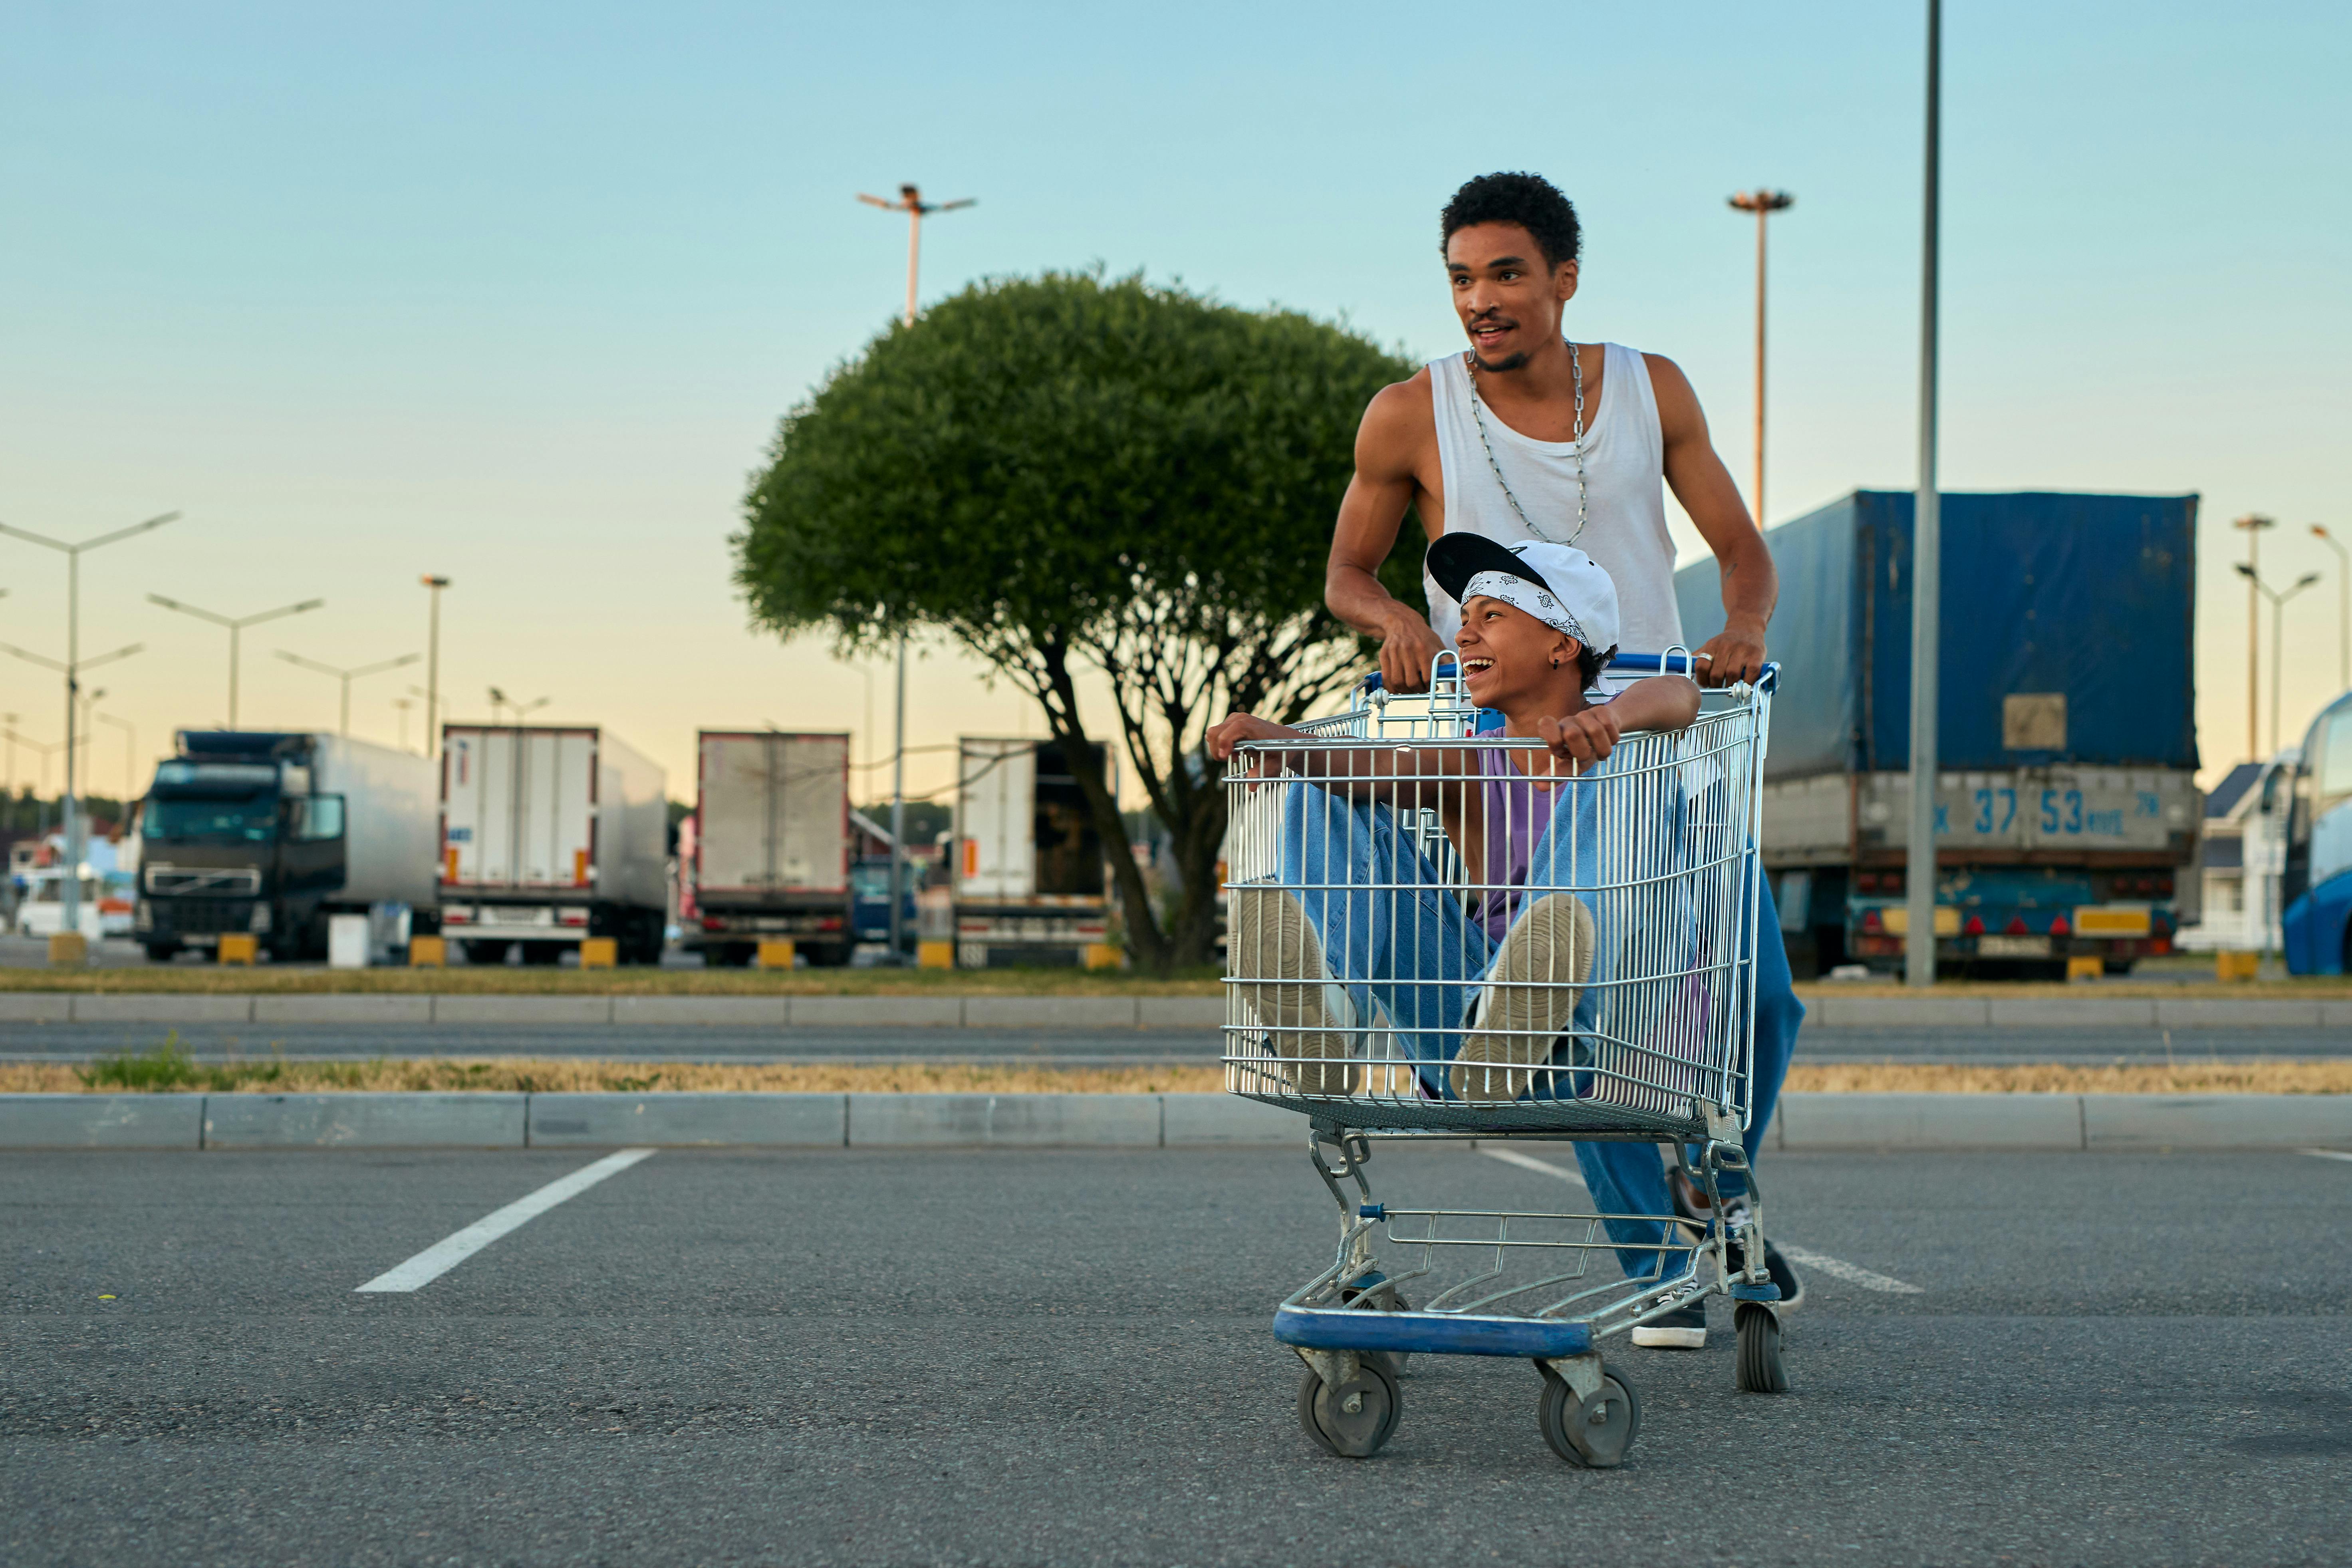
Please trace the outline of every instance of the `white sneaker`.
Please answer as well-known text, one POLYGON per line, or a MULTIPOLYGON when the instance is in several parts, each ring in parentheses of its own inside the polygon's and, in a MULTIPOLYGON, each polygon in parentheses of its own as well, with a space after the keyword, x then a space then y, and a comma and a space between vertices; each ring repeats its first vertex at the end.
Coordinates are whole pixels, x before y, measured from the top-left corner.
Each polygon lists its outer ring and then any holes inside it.
POLYGON ((1569 1027, 1593 963, 1597 930, 1591 910, 1573 895, 1554 893, 1538 900, 1506 934, 1480 998, 1477 1026, 1466 1035, 1449 1079, 1454 1095, 1464 1100, 1510 1102, 1529 1090, 1538 1078, 1536 1072, 1498 1070, 1484 1064, 1526 1067, 1548 1062, 1558 1037, 1569 1027))
POLYGON ((1631 1342, 1636 1347, 1694 1350, 1704 1349, 1706 1337, 1705 1301, 1702 1297, 1681 1308, 1636 1326, 1630 1331, 1631 1342))
POLYGON ((1285 1069, 1280 1077, 1291 1091, 1313 1095, 1345 1095, 1353 1092, 1358 1075, 1350 1058, 1356 1032, 1353 1007, 1345 990, 1330 977, 1318 934, 1301 905, 1288 890, 1277 888, 1234 886, 1228 889, 1228 962, 1234 976, 1260 983, 1235 987, 1255 1017, 1274 1055, 1287 1060, 1339 1060, 1331 1065, 1285 1069))

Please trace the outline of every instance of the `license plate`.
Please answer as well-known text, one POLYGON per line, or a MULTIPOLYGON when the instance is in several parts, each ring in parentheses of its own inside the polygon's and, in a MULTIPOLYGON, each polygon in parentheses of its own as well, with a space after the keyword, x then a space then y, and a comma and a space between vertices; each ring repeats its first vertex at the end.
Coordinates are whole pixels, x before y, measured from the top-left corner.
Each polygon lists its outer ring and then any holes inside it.
POLYGON ((2051 952, 2050 939, 2046 936, 1987 935, 1978 939, 1977 951, 1979 956, 2008 958, 2047 958, 2051 952))

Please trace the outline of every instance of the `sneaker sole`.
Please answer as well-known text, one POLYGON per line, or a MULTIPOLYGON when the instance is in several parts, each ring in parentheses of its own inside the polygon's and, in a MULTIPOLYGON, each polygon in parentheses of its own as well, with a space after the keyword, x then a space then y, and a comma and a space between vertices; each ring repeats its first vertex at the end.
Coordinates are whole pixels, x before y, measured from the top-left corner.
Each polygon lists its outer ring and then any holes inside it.
POLYGON ((1525 1067, 1549 1060, 1557 1037, 1570 1025, 1593 962, 1597 929, 1591 910, 1573 895, 1553 894, 1541 899, 1507 931, 1488 979, 1480 1028, 1466 1036, 1448 1080, 1454 1096, 1463 1100, 1513 1101, 1535 1086, 1537 1072, 1496 1070, 1495 1066, 1525 1067))
MULTIPOLYGON (((1244 1004, 1256 1017, 1275 1055, 1288 1061, 1344 1058, 1351 1055, 1349 1035, 1334 1026, 1323 992, 1331 980, 1317 932, 1295 897, 1281 889, 1229 889, 1229 961, 1235 977, 1260 983, 1238 986, 1244 1004)), ((1357 1075, 1352 1063, 1286 1070, 1280 1075, 1286 1089, 1307 1094, 1347 1095, 1353 1091, 1357 1075)))
POLYGON ((1631 1342, 1635 1347, 1693 1350, 1704 1349, 1706 1338, 1706 1329, 1670 1328, 1642 1324, 1629 1331, 1631 1342))

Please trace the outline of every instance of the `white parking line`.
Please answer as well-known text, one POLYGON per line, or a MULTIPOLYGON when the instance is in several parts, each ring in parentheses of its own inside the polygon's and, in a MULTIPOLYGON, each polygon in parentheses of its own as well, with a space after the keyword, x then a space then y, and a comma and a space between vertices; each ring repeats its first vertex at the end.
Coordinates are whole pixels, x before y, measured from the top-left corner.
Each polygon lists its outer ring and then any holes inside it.
POLYGON ((573 1172, 497 1210, 355 1289, 355 1293, 414 1292, 481 1249, 541 1214, 656 1152, 653 1148, 623 1150, 573 1172))
MULTIPOLYGON (((1775 1241, 1774 1246, 1791 1261, 1869 1289, 1890 1294, 1924 1294, 1922 1288, 1817 1252, 1775 1241)), ((1586 1186, 1580 1173, 1547 1161, 1511 1149, 1481 1145, 1478 1152, 1506 1163, 1556 1177, 1581 1187, 1586 1186)), ((2319 1151, 2305 1151, 2335 1158, 2352 1160, 2352 1155, 2319 1151)))
POLYGON ((2342 1161, 2352 1162, 2352 1152, 2318 1149, 2304 1149, 2299 1152, 2310 1156, 2342 1161))
POLYGON ((1791 1261, 1871 1290, 1892 1294, 1924 1294, 1923 1288, 1802 1247, 1774 1242, 1780 1252, 1791 1261))
POLYGON ((1547 1174, 1581 1187, 1586 1186, 1580 1173, 1549 1162, 1508 1148, 1489 1146, 1481 1144, 1477 1152, 1511 1164, 1547 1174))

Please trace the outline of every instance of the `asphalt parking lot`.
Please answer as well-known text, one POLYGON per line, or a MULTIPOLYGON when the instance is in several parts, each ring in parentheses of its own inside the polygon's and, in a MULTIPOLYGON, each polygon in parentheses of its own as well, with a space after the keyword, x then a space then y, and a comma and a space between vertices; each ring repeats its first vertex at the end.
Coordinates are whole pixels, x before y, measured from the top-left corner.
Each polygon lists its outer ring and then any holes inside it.
MULTIPOLYGON (((577 1152, 1 1155, 0 1390, 1 1561, 45 1563, 1388 1563, 1685 1560, 1787 1563, 2294 1563, 2343 1560, 2352 1355, 2344 1330, 2352 1252, 2329 1239, 2352 1190, 2352 1162, 2295 1155, 1778 1156, 1767 1168, 1780 1236, 1881 1281, 1867 1287, 1819 1265, 1786 1341, 1794 1388, 1782 1397, 1735 1394, 1727 1314, 1705 1352, 1616 1351, 1645 1406, 1642 1437, 1622 1470, 1570 1469, 1540 1440, 1536 1373, 1519 1362, 1416 1361, 1396 1437, 1370 1462, 1327 1458, 1296 1426, 1297 1363, 1267 1332, 1272 1304, 1328 1256, 1331 1207, 1298 1153, 1255 1150, 1149 1152, 662 1152, 616 1172, 407 1292, 355 1289, 595 1157, 577 1152)), ((1575 1207, 1575 1186, 1458 1145, 1381 1148, 1381 1196, 1468 1206, 1575 1207)))

